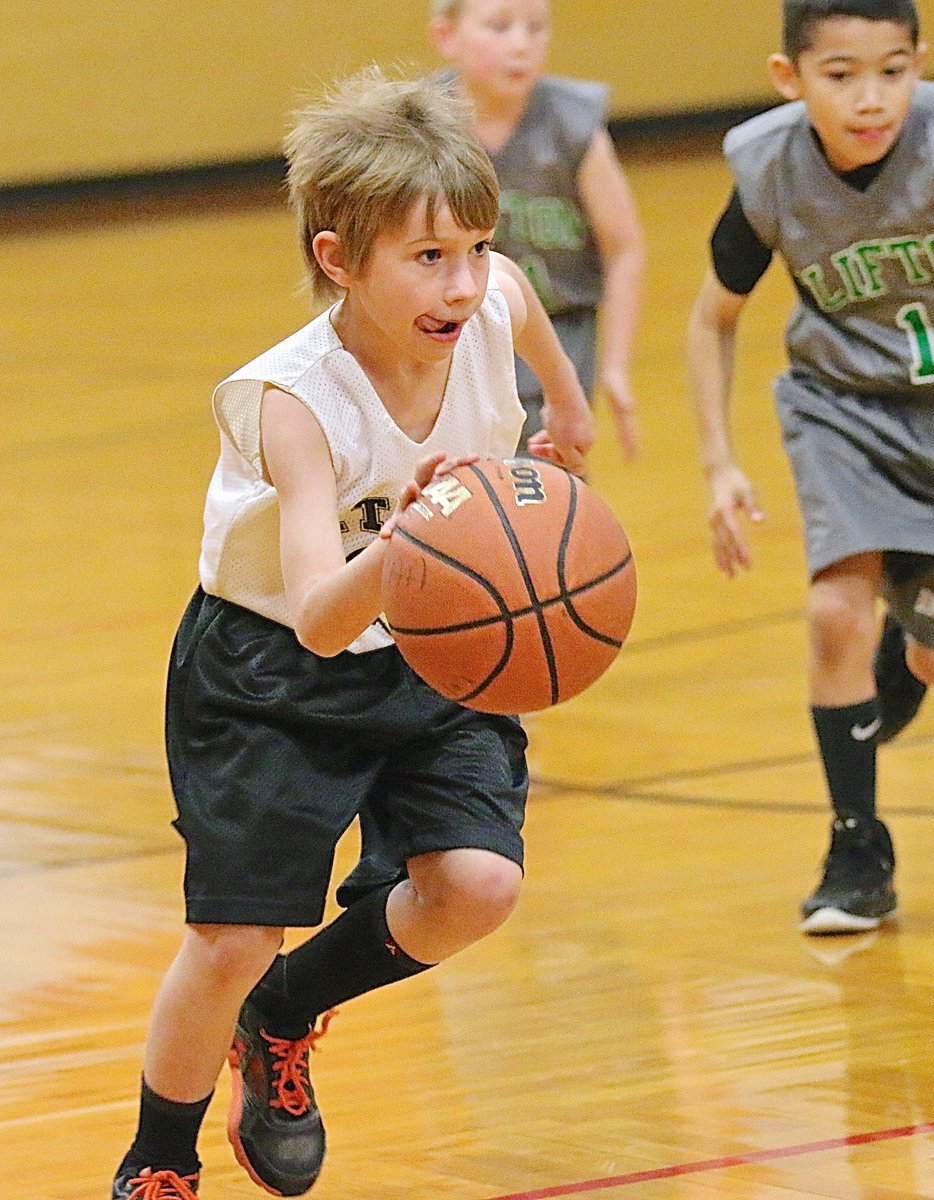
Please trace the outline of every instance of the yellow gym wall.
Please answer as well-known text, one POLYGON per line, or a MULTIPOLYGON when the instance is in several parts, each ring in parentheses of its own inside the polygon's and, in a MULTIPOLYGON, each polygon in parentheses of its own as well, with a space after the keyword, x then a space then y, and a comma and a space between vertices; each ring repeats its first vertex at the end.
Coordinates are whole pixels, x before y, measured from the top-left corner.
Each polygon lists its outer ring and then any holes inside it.
MULTIPOLYGON (((7 4, 0 41, 0 186, 265 157, 276 153, 287 118, 299 92, 371 61, 431 67, 438 63, 425 32, 428 0, 157 0, 22 0, 7 4)), ((603 79, 612 86, 612 115, 624 117, 734 106, 771 100, 763 62, 779 38, 779 0, 632 0, 554 0, 555 33, 550 66, 555 72, 603 79)), ((934 30, 934 0, 921 0, 923 25, 934 30)))

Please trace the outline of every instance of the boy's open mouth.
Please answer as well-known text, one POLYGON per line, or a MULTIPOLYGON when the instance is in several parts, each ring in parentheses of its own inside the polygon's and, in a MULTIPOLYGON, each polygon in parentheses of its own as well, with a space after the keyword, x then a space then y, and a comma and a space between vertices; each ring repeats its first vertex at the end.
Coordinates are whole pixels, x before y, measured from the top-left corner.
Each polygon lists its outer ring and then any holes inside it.
POLYGON ((451 321, 442 321, 426 316, 421 318, 417 322, 418 328, 424 332, 431 334, 453 334, 460 326, 461 322, 451 321))

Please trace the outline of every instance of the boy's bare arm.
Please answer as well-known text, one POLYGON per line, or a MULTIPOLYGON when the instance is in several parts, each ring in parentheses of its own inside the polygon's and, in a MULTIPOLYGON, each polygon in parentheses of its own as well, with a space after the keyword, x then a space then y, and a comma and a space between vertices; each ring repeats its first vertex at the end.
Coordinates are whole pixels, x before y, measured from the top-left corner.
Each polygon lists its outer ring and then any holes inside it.
POLYGON ((573 364, 562 347, 548 315, 521 269, 504 256, 494 253, 492 266, 510 309, 515 349, 534 372, 540 382, 545 402, 544 413, 547 435, 529 447, 579 474, 584 470, 586 455, 593 443, 595 434, 592 414, 573 364))
POLYGON ((442 451, 421 459, 412 478, 402 489, 394 509, 375 540, 346 562, 337 510, 337 487, 327 442, 316 418, 296 397, 269 386, 264 392, 261 423, 263 457, 269 477, 278 492, 280 515, 280 552, 283 580, 299 643, 321 656, 332 656, 343 650, 377 618, 382 610, 381 581, 385 546, 401 513, 437 477, 478 457, 474 454, 448 458, 442 451))
POLYGON ((337 489, 327 441, 315 416, 295 397, 269 386, 264 393, 261 419, 263 456, 269 476, 278 493, 280 512, 280 551, 283 579, 296 634, 303 646, 325 657, 341 652, 378 617, 381 610, 380 583, 384 544, 379 538, 349 562, 345 562, 337 509, 337 489))
POLYGON ((739 568, 751 567, 748 539, 741 518, 742 513, 757 522, 763 518, 751 484, 735 462, 730 434, 729 409, 735 354, 736 329, 747 298, 730 292, 719 282, 712 268, 705 277, 693 307, 688 326, 687 353, 690 378, 700 439, 701 458, 711 491, 710 519, 715 561, 728 576, 733 577, 739 568))
POLYGON ((641 310, 646 258, 645 240, 633 196, 608 133, 601 129, 595 135, 581 165, 578 177, 580 194, 601 255, 604 274, 604 287, 601 308, 601 350, 597 381, 606 391, 621 447, 627 456, 632 457, 638 451, 639 435, 635 401, 631 389, 629 370, 641 310))

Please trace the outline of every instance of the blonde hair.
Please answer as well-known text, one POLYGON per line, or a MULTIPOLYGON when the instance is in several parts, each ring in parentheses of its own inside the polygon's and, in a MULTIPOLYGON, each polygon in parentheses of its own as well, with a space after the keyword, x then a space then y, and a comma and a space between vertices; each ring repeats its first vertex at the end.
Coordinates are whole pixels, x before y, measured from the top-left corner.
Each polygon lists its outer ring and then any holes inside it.
POLYGON ((459 15, 465 0, 431 0, 430 7, 430 19, 435 20, 455 20, 459 15))
POLYGON ((455 22, 460 18, 468 0, 429 0, 429 21, 442 21, 455 22))
POLYGON ((429 227, 438 208, 446 202, 456 222, 465 229, 492 230, 498 218, 498 186, 491 160, 472 132, 468 105, 430 80, 389 79, 377 68, 369 68, 338 84, 322 99, 298 111, 285 141, 290 202, 298 220, 311 289, 319 300, 332 299, 341 292, 320 267, 312 248, 317 232, 330 230, 340 237, 348 270, 361 271, 376 237, 403 222, 412 204, 425 197, 429 227))

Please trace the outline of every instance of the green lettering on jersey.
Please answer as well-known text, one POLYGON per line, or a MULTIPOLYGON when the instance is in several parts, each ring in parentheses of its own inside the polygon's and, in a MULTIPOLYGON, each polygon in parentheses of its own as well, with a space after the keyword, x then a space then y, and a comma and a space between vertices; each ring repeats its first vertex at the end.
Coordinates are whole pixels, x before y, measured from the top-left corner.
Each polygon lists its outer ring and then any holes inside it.
POLYGON ((500 198, 500 222, 496 231, 503 230, 505 236, 528 243, 531 239, 531 229, 529 197, 515 191, 502 191, 500 198))
POLYGON ((908 336, 912 354, 912 362, 909 373, 913 384, 929 384, 934 378, 934 330, 925 303, 918 302, 903 306, 896 315, 896 323, 908 336))
POLYGON ((505 237, 523 241, 536 249, 545 251, 556 249, 578 251, 583 248, 586 238, 586 225, 581 213, 575 206, 558 197, 528 195, 514 191, 504 191, 500 198, 501 219, 505 225, 505 237))
POLYGON ((831 260, 842 280, 846 291, 847 302, 856 302, 866 298, 865 287, 865 282, 862 277, 861 264, 855 253, 855 247, 848 247, 831 255, 831 260))
POLYGON ((549 310, 555 298, 554 289, 546 263, 537 255, 528 255, 519 260, 517 264, 525 274, 545 308, 549 310))
POLYGON ((911 284, 918 285, 930 283, 933 276, 921 259, 922 248, 926 251, 929 259, 931 258, 930 237, 923 242, 920 237, 909 235, 888 239, 884 244, 888 255, 897 259, 903 267, 907 281, 911 284))
POLYGON ((864 287, 863 298, 868 299, 886 295, 889 289, 880 277, 881 266, 880 259, 887 257, 885 245, 876 242, 855 243, 852 248, 857 260, 864 287))
POLYGON ((823 270, 819 264, 813 264, 796 273, 799 281, 808 288, 822 311, 829 313, 837 311, 845 306, 848 301, 847 292, 842 288, 832 293, 828 290, 824 277, 823 270))
POLYGON ((830 260, 843 286, 832 291, 826 282, 821 264, 814 263, 796 272, 796 278, 811 292, 822 312, 833 313, 850 304, 866 302, 887 295, 890 289, 884 278, 885 261, 899 262, 908 284, 920 286, 930 283, 934 277, 934 236, 902 235, 878 241, 857 242, 831 254, 830 260))

